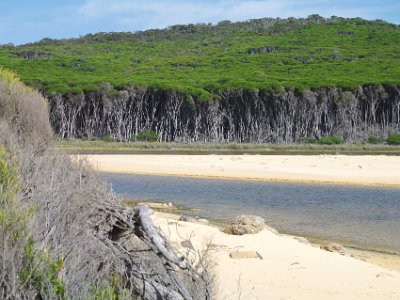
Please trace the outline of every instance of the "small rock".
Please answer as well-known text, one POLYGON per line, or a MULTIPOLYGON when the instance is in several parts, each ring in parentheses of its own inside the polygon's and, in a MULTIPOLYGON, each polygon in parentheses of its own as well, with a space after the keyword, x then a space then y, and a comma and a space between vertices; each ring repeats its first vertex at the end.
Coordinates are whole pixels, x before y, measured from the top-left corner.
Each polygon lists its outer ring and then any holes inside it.
POLYGON ((235 235, 254 234, 259 232, 265 228, 265 220, 261 217, 253 215, 241 215, 236 217, 231 221, 230 221, 224 229, 223 232, 229 234, 235 235))
POLYGON ((243 259, 256 258, 263 259, 261 255, 256 251, 235 251, 230 253, 230 258, 233 259, 243 259))
POLYGON ((344 249, 342 245, 335 243, 330 243, 326 245, 321 245, 320 248, 326 251, 331 252, 338 252, 340 253, 344 251, 344 249))
POLYGON ((193 223, 205 225, 208 225, 209 223, 210 222, 206 219, 200 219, 197 215, 195 218, 188 216, 182 215, 179 219, 179 221, 181 221, 193 223))
POLYGON ((393 274, 386 272, 381 272, 376 275, 377 278, 384 277, 394 277, 393 274))
POLYGON ((190 240, 183 240, 185 241, 181 241, 181 246, 185 247, 186 248, 190 248, 188 249, 194 250, 194 247, 190 240))
POLYGON ((189 222, 191 223, 195 223, 198 221, 195 218, 183 215, 179 218, 179 221, 189 222))

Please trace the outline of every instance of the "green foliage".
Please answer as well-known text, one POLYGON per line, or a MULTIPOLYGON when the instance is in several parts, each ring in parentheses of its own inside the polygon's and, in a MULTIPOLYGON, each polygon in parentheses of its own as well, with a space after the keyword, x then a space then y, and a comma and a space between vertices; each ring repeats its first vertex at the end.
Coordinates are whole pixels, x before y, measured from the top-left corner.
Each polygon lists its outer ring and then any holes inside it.
POLYGON ((24 236, 27 230, 25 223, 29 215, 29 210, 25 208, 16 206, 15 203, 20 186, 19 185, 18 169, 15 156, 11 151, 6 149, 0 145, 0 232, 7 233, 7 235, 11 237, 11 241, 15 243, 22 237, 24 236))
POLYGON ((24 248, 25 258, 25 268, 20 275, 21 279, 24 283, 33 285, 35 289, 46 295, 52 295, 56 299, 66 299, 65 294, 65 289, 63 281, 57 277, 61 270, 64 262, 61 260, 52 261, 43 251, 36 251, 34 248, 34 242, 32 238, 28 238, 27 243, 24 248))
POLYGON ((394 134, 389 134, 389 135, 386 141, 387 141, 388 144, 393 145, 400 145, 400 134, 398 134, 392 133, 394 134))
POLYGON ((128 294, 126 290, 120 288, 119 286, 119 282, 118 277, 114 275, 110 285, 101 288, 93 287, 92 289, 92 293, 88 298, 88 299, 93 300, 116 300, 125 299, 128 294))
POLYGON ((339 144, 343 143, 343 140, 339 137, 333 135, 331 136, 323 137, 318 140, 318 143, 324 145, 332 145, 339 144))
POLYGON ((377 144, 382 143, 383 139, 382 141, 382 138, 379 137, 374 135, 370 135, 367 140, 369 142, 367 143, 373 144, 377 144))
POLYGON ((158 141, 159 137, 156 132, 151 130, 145 130, 147 129, 143 130, 136 136, 136 139, 139 141, 154 142, 158 141))
MULTIPOLYGON (((16 158, 11 151, 7 150, 0 145, 0 195, 4 195, 6 193, 13 195, 15 195, 19 188, 17 172, 16 158)), ((0 202, 5 200, 4 196, 0 198, 0 202)))
POLYGON ((0 47, 0 64, 19 73, 23 81, 48 93, 60 93, 103 90, 104 83, 111 83, 109 93, 113 94, 132 85, 150 87, 160 90, 174 89, 202 100, 218 98, 218 91, 241 88, 265 90, 278 93, 285 87, 299 89, 339 86, 350 90, 364 84, 400 84, 400 30, 398 26, 381 21, 367 21, 359 18, 349 19, 334 17, 328 19, 312 16, 305 19, 261 19, 235 23, 224 21, 214 26, 207 24, 176 25, 164 30, 151 30, 135 33, 104 33, 90 34, 78 39, 62 40, 45 39, 38 43, 12 47, 6 46, 0 47))
POLYGON ((112 142, 114 140, 111 135, 105 135, 101 137, 101 140, 107 142, 112 142))
POLYGON ((317 143, 317 139, 316 139, 313 137, 307 136, 303 138, 303 142, 307 144, 313 144, 317 143))
MULTIPOLYGON (((20 78, 17 75, 17 74, 9 70, 5 69, 0 65, 0 80, 4 82, 5 82, 6 86, 8 92, 10 92, 16 87, 21 91, 28 92, 29 94, 32 90, 31 88, 25 85, 20 82, 20 78)), ((1 49, 0 52, 1 54, 1 49)))
POLYGON ((32 284, 38 291, 42 291, 49 295, 54 295, 58 299, 65 299, 64 294, 64 286, 62 282, 57 276, 62 266, 62 261, 51 262, 43 252, 35 252, 34 247, 34 242, 32 238, 27 238, 28 233, 27 221, 32 211, 17 204, 17 200, 18 192, 20 188, 19 183, 17 159, 13 152, 4 148, 0 144, 0 231, 3 237, 9 236, 13 244, 27 240, 24 249, 24 267, 20 275, 20 278, 23 284, 32 284))

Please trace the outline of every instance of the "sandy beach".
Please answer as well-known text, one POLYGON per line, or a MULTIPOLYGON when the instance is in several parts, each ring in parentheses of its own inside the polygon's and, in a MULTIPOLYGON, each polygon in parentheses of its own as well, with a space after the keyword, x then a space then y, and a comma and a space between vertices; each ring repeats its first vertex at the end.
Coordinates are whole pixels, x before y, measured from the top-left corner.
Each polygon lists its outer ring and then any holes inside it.
POLYGON ((192 253, 207 248, 213 262, 217 285, 217 299, 295 299, 299 300, 342 299, 387 299, 400 299, 400 272, 393 271, 347 256, 322 250, 317 247, 287 235, 281 235, 265 230, 253 235, 234 236, 226 234, 214 227, 180 221, 176 220, 165 214, 156 213, 153 219, 156 225, 163 231, 170 241, 182 254, 187 252, 188 248, 182 246, 182 241, 190 241, 195 250, 188 250, 192 253), (258 252, 258 257, 236 259, 229 257, 232 252, 246 252, 258 252))
MULTIPOLYGON (((367 253, 364 261, 353 257, 350 251, 345 255, 329 252, 298 238, 265 230, 253 235, 234 236, 225 234, 215 227, 185 222, 176 220, 176 216, 158 212, 154 216, 154 222, 165 234, 173 245, 182 253, 200 251, 208 247, 214 266, 218 286, 217 299, 372 299, 400 299, 400 274, 398 266, 399 259, 378 255, 372 257, 367 253), (259 254, 256 258, 233 259, 230 253, 248 251, 259 254), (190 240, 194 250, 189 250, 181 244, 186 240, 190 240)), ((90 155, 85 157, 94 169, 103 172, 190 176, 299 182, 338 183, 344 184, 400 186, 399 156, 358 156, 324 155, 312 156, 208 155, 90 155)))
POLYGON ((327 155, 306 156, 302 155, 192 155, 88 155, 87 159, 94 169, 102 172, 186 176, 193 176, 219 178, 247 179, 273 181, 308 182, 335 183, 365 185, 385 185, 400 186, 400 156, 369 155, 361 156, 327 155))

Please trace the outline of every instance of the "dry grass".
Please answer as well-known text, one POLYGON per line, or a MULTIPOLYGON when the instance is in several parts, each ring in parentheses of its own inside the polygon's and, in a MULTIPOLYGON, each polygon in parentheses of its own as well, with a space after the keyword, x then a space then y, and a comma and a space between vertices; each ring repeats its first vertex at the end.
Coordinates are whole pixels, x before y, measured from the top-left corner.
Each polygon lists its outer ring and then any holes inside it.
POLYGON ((0 70, 0 171, 0 220, 0 299, 131 299, 135 297, 149 299, 211 299, 210 281, 204 279, 203 272, 175 253, 166 240, 152 225, 149 221, 147 208, 123 206, 110 189, 94 172, 85 168, 83 162, 78 160, 72 162, 68 156, 50 151, 51 133, 45 101, 37 92, 23 88, 9 73, 4 80, 4 70, 0 70))

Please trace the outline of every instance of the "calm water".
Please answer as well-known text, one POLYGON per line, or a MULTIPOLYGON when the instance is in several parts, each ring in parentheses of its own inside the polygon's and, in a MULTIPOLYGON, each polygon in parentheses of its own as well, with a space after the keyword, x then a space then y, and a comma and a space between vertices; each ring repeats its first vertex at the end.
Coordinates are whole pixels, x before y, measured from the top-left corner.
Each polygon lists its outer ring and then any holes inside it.
POLYGON ((340 241, 344 244, 374 249, 394 251, 400 254, 400 188, 374 187, 360 187, 337 185, 326 185, 283 183, 212 179, 118 174, 103 174, 104 178, 111 184, 116 194, 126 199, 168 202, 187 207, 200 209, 192 213, 203 217, 216 220, 226 220, 240 214, 254 214, 264 217, 267 224, 283 232, 340 241))

